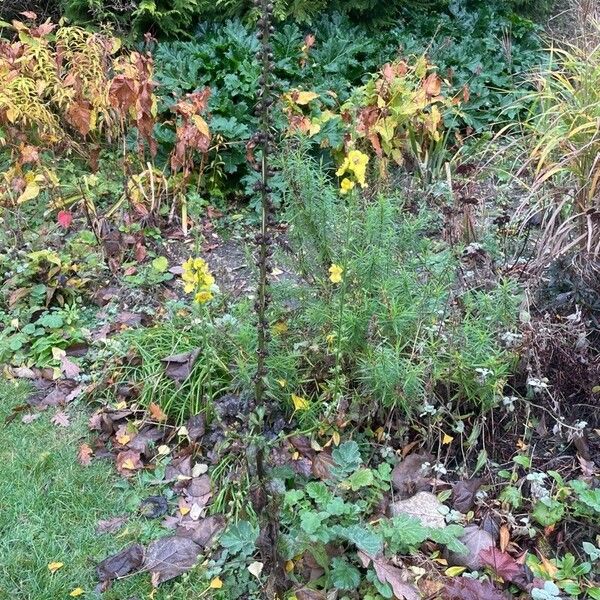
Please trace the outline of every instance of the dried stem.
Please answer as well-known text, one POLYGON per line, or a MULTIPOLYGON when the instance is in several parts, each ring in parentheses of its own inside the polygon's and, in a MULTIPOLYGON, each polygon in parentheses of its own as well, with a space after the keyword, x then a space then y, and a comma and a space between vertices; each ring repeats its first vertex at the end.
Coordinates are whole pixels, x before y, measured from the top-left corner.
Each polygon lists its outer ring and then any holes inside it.
POLYGON ((274 139, 271 130, 271 108, 273 104, 271 73, 274 66, 272 49, 270 45, 270 38, 273 31, 272 20, 273 4, 268 0, 255 0, 255 4, 260 10, 261 16, 258 22, 257 36, 261 43, 261 48, 258 54, 262 67, 260 81, 259 99, 256 108, 256 113, 260 121, 258 130, 254 137, 254 144, 262 151, 260 166, 261 178, 256 191, 260 191, 262 209, 260 233, 257 234, 259 279, 255 308, 257 315, 257 370, 255 378, 255 399, 257 408, 263 405, 266 386, 266 359, 268 352, 268 344, 270 337, 267 311, 271 298, 269 291, 269 281, 270 259, 272 255, 273 239, 270 229, 274 222, 273 215, 272 191, 269 185, 273 172, 269 164, 269 160, 274 139))

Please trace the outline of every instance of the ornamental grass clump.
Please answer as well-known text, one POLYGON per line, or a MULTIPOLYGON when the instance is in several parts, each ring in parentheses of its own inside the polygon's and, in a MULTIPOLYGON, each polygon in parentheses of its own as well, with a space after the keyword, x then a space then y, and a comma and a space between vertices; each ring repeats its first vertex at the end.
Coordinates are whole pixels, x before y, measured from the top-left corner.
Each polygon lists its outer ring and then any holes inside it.
MULTIPOLYGON (((540 246, 550 259, 576 248, 597 255, 600 251, 600 81, 600 43, 590 49, 569 45, 563 48, 552 48, 550 67, 539 75, 538 90, 530 95, 536 109, 526 125, 531 135, 533 145, 526 167, 535 169, 535 188, 537 192, 546 181, 553 180, 574 189, 563 195, 553 195, 557 199, 549 206, 539 201, 529 209, 529 214, 542 213, 545 217, 544 235, 540 246)), ((593 27, 600 34, 600 22, 594 22, 593 27)))

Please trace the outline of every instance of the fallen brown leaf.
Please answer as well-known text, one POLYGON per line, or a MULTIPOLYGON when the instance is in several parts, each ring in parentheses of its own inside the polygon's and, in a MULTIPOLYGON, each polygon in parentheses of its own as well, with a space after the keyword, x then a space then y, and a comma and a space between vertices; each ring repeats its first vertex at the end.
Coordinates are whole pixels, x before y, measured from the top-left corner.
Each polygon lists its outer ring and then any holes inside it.
POLYGON ((70 420, 68 415, 62 411, 58 411, 51 420, 52 423, 58 426, 66 427, 70 427, 70 420))
POLYGON ((60 368, 63 374, 68 378, 72 378, 77 377, 80 373, 80 368, 77 364, 72 361, 65 355, 61 357, 60 362, 60 368))
POLYGON ((452 500, 453 508, 459 512, 466 513, 471 509, 474 503, 476 494, 483 482, 481 478, 474 479, 460 481, 453 486, 452 500))
POLYGON ((444 600, 507 600, 508 596, 501 591, 497 589, 489 582, 482 582, 475 579, 461 577, 450 580, 443 589, 443 596, 444 600))
POLYGON ((201 547, 189 538, 174 536, 167 536, 154 541, 148 546, 143 565, 144 569, 152 574, 152 583, 155 587, 186 572, 194 566, 201 551, 201 547))
POLYGON ((378 579, 383 583, 388 583, 392 589, 395 596, 398 600, 419 600, 420 597, 415 587, 407 582, 409 576, 407 569, 402 569, 392 564, 389 560, 382 556, 373 557, 359 550, 358 553, 359 559, 366 568, 372 561, 378 579))
POLYGON ((198 521, 186 520, 179 525, 176 530, 176 535, 182 537, 187 537, 191 539, 197 544, 203 548, 209 546, 213 540, 224 528, 226 523, 224 518, 219 515, 213 515, 198 521))
POLYGON ((81 465, 86 466, 91 466, 91 456, 93 455, 93 451, 91 447, 86 443, 82 443, 79 448, 78 453, 78 460, 81 465))
POLYGON ((139 570, 144 560, 144 548, 139 544, 133 544, 122 551, 104 560, 98 564, 96 570, 99 580, 103 582, 123 577, 128 574, 139 570))
POLYGON ((172 379, 180 383, 186 380, 190 374, 193 367, 200 353, 200 349, 196 348, 188 352, 175 355, 168 356, 162 359, 161 362, 165 363, 165 367, 166 375, 172 379))
POLYGON ((118 530, 124 525, 127 520, 127 516, 119 516, 117 517, 113 517, 109 519, 103 520, 98 521, 96 529, 96 534, 103 534, 112 533, 118 530))
POLYGON ((158 404, 151 402, 149 406, 149 411, 153 419, 160 422, 167 420, 167 416, 162 410, 158 404))
POLYGON ((489 533, 476 525, 469 525, 464 528, 463 533, 459 540, 468 548, 466 553, 458 553, 450 552, 448 557, 450 564, 455 565, 464 566, 474 570, 481 569, 484 563, 480 556, 481 551, 490 548, 494 546, 494 539, 489 533))
POLYGON ((510 540, 510 533, 508 528, 505 524, 500 527, 500 548, 502 552, 505 552, 508 547, 510 540))
POLYGON ((426 463, 433 464, 434 460, 431 455, 414 453, 407 456, 399 463, 394 468, 391 475, 393 485, 396 490, 401 496, 406 497, 412 496, 417 492, 427 490, 431 487, 426 478, 427 472, 426 467, 426 463))
POLYGON ((140 453, 130 450, 129 450, 118 453, 116 461, 116 467, 119 473, 124 476, 129 476, 133 474, 133 472, 142 468, 143 464, 140 458, 140 453))
POLYGON ((324 452, 317 453, 312 462, 312 472, 314 476, 320 479, 330 479, 331 475, 330 470, 334 463, 331 455, 329 452, 323 451, 324 452))

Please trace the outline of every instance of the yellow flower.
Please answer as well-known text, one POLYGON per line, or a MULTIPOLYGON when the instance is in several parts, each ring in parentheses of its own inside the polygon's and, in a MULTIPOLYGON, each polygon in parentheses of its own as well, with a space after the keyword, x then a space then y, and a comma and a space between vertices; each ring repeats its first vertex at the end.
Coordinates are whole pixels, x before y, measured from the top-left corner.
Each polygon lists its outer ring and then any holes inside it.
POLYGON ((208 287, 214 285, 215 281, 214 277, 209 273, 206 273, 203 277, 203 284, 208 287))
POLYGON ((209 301, 213 298, 213 294, 210 291, 206 290, 200 290, 195 296, 194 300, 196 303, 203 304, 209 301))
POLYGON ((336 173, 337 177, 344 175, 346 172, 350 167, 350 162, 348 158, 346 157, 336 173))
POLYGON ((193 259, 193 265, 194 269, 201 271, 206 271, 208 267, 207 268, 207 264, 205 260, 201 258, 195 258, 197 259, 193 259))
POLYGON ((340 193, 342 194, 346 194, 355 187, 355 183, 351 180, 347 178, 344 178, 341 182, 341 186, 340 193))
POLYGON ((182 278, 184 282, 184 289, 185 293, 195 293, 194 302, 201 304, 205 303, 213 298, 212 287, 215 283, 215 279, 209 270, 209 266, 203 258, 191 258, 183 263, 182 268, 183 269, 182 278))
POLYGON ((329 270, 330 275, 329 278, 332 283, 336 284, 341 282, 342 278, 343 268, 336 264, 332 264, 329 270))
POLYGON ((353 150, 349 152, 348 157, 351 169, 357 181, 362 187, 366 187, 366 168, 370 158, 365 154, 357 150, 353 150))
POLYGON ((182 274, 182 280, 185 282, 191 283, 195 283, 196 280, 196 276, 193 271, 184 271, 182 274))

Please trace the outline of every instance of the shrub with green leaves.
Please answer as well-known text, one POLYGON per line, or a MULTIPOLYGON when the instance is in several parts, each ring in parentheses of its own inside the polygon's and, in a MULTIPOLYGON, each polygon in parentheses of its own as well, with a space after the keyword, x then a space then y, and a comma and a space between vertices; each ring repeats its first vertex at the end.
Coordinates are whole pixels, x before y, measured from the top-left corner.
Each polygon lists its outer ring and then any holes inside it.
MULTIPOLYGON (((450 130, 464 133, 466 128, 483 131, 517 115, 525 106, 520 101, 528 72, 540 63, 541 57, 535 26, 525 19, 504 15, 489 7, 471 11, 453 4, 450 10, 432 14, 417 11, 375 30, 367 22, 354 23, 346 16, 338 14, 321 16, 308 27, 289 22, 278 27, 272 39, 277 87, 283 93, 296 89, 310 91, 320 95, 318 111, 337 110, 382 64, 401 57, 419 56, 426 52, 430 60, 449 83, 444 92, 449 99, 457 95, 469 97, 445 124, 450 130), (314 44, 307 47, 305 35, 314 35, 314 44)), ((259 66, 255 59, 257 44, 253 29, 235 19, 222 24, 201 24, 194 40, 158 43, 155 53, 156 79, 160 85, 157 90, 160 112, 168 114, 176 101, 184 95, 206 87, 212 88, 209 104, 212 149, 202 167, 202 185, 213 196, 240 194, 239 180, 246 195, 250 195, 257 176, 248 169, 244 146, 257 126, 253 108, 258 90, 259 66)), ((315 153, 331 161, 328 148, 340 146, 344 132, 331 120, 315 138, 315 153)), ((172 129, 159 125, 156 132, 165 162, 174 142, 172 129)), ((274 124, 280 134, 288 128, 287 119, 281 111, 275 111, 274 124)))

